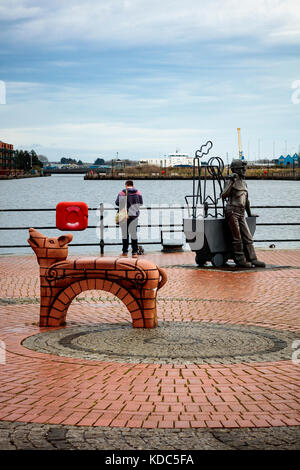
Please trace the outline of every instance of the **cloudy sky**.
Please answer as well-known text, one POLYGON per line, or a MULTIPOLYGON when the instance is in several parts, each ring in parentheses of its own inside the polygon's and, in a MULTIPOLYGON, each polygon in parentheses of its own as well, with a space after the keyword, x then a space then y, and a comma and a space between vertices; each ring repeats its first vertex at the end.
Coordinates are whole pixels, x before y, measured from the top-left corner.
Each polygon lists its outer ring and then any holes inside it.
POLYGON ((300 149, 300 0, 84 0, 0 0, 0 81, 6 90, 6 104, 0 104, 0 140, 15 144, 16 148, 33 148, 53 161, 65 156, 79 158, 92 162, 97 156, 128 158, 160 157, 177 149, 192 155, 208 138, 214 142, 214 154, 230 159, 238 155, 237 127, 241 128, 244 154, 249 160, 277 156, 286 151, 293 153, 300 149))

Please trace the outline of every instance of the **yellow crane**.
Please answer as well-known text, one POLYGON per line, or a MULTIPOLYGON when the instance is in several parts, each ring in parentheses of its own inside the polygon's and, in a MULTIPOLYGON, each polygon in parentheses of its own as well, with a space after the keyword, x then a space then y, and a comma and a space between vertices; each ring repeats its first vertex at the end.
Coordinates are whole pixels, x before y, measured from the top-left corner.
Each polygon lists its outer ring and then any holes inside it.
POLYGON ((238 136, 239 153, 239 159, 244 160, 243 152, 242 150, 241 139, 240 128, 237 128, 238 136))

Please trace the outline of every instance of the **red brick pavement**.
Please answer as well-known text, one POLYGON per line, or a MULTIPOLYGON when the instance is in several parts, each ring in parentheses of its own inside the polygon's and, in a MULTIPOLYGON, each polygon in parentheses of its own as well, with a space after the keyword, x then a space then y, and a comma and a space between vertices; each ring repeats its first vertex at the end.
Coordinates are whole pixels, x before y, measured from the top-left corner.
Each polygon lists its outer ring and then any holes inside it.
MULTIPOLYGON (((204 365, 121 364, 62 357, 31 351, 21 345, 23 338, 49 329, 38 327, 39 303, 0 305, 0 338, 6 345, 6 364, 0 364, 0 420, 58 424, 154 428, 222 427, 226 428, 286 426, 300 424, 299 404, 300 400, 299 392, 300 366, 290 361, 204 365)), ((158 304, 158 320, 197 321, 249 324, 295 331, 300 330, 299 309, 299 269, 270 270, 239 273, 180 268, 167 268, 169 282, 160 290, 158 304)), ((0 260, 0 298, 27 298, 35 300, 39 295, 39 272, 34 256, 2 256, 0 260)), ((111 295, 100 291, 88 291, 79 296, 82 301, 74 301, 69 310, 67 328, 77 325, 105 322, 131 322, 126 307, 111 295)), ((300 251, 285 250, 267 251, 259 251, 260 258, 269 264, 300 267, 300 251)), ((155 253, 147 256, 160 265, 194 264, 194 257, 192 253, 174 254, 155 253)))

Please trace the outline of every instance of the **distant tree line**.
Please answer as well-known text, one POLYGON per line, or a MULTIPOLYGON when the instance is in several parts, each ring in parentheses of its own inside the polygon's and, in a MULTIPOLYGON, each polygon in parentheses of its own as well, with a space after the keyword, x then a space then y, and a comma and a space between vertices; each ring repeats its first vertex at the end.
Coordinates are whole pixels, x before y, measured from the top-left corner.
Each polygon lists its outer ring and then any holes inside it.
POLYGON ((61 164, 72 164, 83 165, 83 162, 80 160, 77 161, 76 159, 62 157, 60 161, 61 164))
POLYGON ((15 162, 16 168, 19 169, 27 171, 35 167, 37 167, 42 168, 43 164, 39 159, 37 153, 33 150, 29 151, 25 150, 15 150, 14 152, 15 162))
MULTIPOLYGON (((112 163, 113 159, 107 160, 102 159, 104 158, 97 158, 94 163, 94 165, 112 165, 112 163)), ((137 161, 128 159, 121 159, 123 160, 119 160, 123 163, 125 163, 126 166, 135 166, 139 163, 137 161)))
MULTIPOLYGON (((81 159, 77 161, 75 158, 71 158, 63 157, 60 159, 60 163, 66 165, 71 164, 84 165, 84 164, 81 159)), ((112 165, 112 159, 108 160, 98 157, 100 158, 96 158, 93 164, 94 165, 112 165)), ((126 166, 135 166, 139 163, 137 161, 128 159, 123 159, 121 163, 125 163, 126 166)))

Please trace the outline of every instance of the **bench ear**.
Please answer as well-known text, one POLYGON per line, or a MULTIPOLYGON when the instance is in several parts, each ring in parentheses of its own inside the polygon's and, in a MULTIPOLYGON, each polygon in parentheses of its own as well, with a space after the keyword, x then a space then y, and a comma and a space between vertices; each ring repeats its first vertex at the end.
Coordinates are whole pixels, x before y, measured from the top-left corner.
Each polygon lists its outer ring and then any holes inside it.
POLYGON ((67 235, 63 235, 59 237, 58 238, 58 242, 60 247, 61 247, 67 244, 72 241, 73 237, 73 235, 71 234, 65 234, 67 235))

